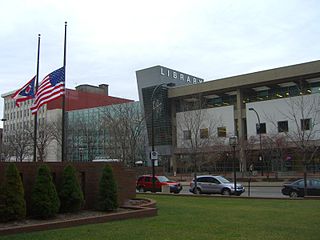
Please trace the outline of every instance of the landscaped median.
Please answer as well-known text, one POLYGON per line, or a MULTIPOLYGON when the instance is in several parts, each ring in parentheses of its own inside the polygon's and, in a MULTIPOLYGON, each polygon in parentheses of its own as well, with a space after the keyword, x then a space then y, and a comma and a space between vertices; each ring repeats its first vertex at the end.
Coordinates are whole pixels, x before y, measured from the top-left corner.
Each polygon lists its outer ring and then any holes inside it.
POLYGON ((147 194, 138 196, 141 198, 151 198, 157 202, 158 213, 157 217, 133 219, 86 225, 76 227, 7 236, 0 238, 4 240, 8 239, 12 240, 29 239, 35 240, 52 239, 67 240, 74 239, 85 240, 89 239, 102 240, 140 240, 138 239, 167 240, 187 239, 216 240, 265 240, 269 239, 284 240, 319 240, 318 226, 320 221, 320 206, 318 200, 298 201, 286 199, 279 200, 259 199, 247 199, 235 197, 223 198, 201 197, 193 197, 170 195, 155 194, 153 195, 147 194))
POLYGON ((118 220, 132 219, 156 216, 157 214, 156 203, 154 200, 145 198, 143 199, 134 199, 130 200, 123 206, 115 211, 109 212, 87 211, 81 211, 77 213, 71 214, 58 214, 55 218, 44 220, 27 219, 27 220, 11 222, 3 224, 0 223, 0 236, 3 235, 23 233, 53 229, 64 228, 82 225, 102 223, 118 220))

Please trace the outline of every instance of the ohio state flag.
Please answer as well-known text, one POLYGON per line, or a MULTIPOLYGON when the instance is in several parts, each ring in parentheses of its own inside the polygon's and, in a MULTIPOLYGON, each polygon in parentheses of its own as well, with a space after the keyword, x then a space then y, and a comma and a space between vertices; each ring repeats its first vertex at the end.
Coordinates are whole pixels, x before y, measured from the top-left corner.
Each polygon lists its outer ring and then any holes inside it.
POLYGON ((35 97, 35 92, 36 92, 35 88, 35 84, 36 76, 35 76, 27 83, 23 86, 23 87, 16 91, 12 97, 15 101, 17 107, 19 107, 21 102, 23 102, 27 100, 32 99, 35 97))

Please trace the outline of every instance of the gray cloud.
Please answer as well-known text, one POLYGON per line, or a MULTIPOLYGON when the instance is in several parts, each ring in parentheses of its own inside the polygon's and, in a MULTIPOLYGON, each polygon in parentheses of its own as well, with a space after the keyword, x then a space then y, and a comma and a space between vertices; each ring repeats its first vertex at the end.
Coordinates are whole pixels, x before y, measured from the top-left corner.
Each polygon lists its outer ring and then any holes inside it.
MULTIPOLYGON (((35 74, 36 62, 37 34, 41 32, 40 79, 50 72, 60 67, 63 62, 63 45, 64 21, 68 20, 67 57, 67 88, 83 83, 94 84, 106 83, 110 85, 110 93, 115 96, 138 100, 135 74, 136 70, 159 64, 210 80, 240 74, 319 59, 320 45, 319 40, 320 30, 317 25, 320 14, 320 2, 314 0, 254 1, 212 1, 200 0, 196 2, 190 1, 174 1, 164 0, 156 4, 150 1, 99 1, 95 0, 83 1, 68 0, 63 2, 44 0, 13 0, 2 3, 0 11, 0 37, 1 45, 0 72, 1 94, 20 87, 35 74)), ((1 98, 0 107, 0 118, 2 115, 3 102, 1 98)))

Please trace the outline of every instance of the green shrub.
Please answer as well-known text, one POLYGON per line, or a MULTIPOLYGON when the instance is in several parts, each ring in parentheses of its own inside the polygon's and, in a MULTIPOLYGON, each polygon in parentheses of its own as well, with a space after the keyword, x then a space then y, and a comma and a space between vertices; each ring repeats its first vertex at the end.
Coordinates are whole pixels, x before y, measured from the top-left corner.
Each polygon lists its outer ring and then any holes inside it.
POLYGON ((14 163, 10 163, 7 168, 5 174, 5 178, 0 190, 0 221, 6 222, 6 221, 23 219, 26 215, 26 205, 24 197, 24 190, 20 175, 16 166, 14 163))
POLYGON ((117 188, 115 180, 113 175, 112 168, 108 165, 106 165, 103 170, 101 178, 99 184, 98 208, 98 210, 104 211, 113 210, 117 208, 118 207, 117 198, 117 188))
POLYGON ((60 202, 61 203, 60 210, 62 212, 75 212, 79 211, 82 207, 84 202, 84 199, 83 194, 78 181, 76 174, 76 170, 70 165, 67 165, 64 170, 62 179, 62 183, 59 194, 60 202))
POLYGON ((56 189, 54 184, 53 184, 51 175, 48 166, 44 165, 39 167, 38 171, 32 191, 31 198, 31 213, 35 218, 39 218, 44 219, 49 218, 55 216, 58 211, 59 211, 60 203, 56 189))

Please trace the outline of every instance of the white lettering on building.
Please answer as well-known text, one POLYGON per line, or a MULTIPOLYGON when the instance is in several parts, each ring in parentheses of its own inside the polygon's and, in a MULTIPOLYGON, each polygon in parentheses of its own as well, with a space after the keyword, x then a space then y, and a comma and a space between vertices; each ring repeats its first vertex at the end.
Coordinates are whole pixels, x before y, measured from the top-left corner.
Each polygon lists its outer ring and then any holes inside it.
POLYGON ((177 72, 173 72, 173 78, 176 79, 177 79, 177 72))
POLYGON ((196 84, 197 83, 197 79, 195 78, 193 78, 193 84, 196 84))
POLYGON ((160 67, 160 74, 167 77, 179 80, 184 81, 188 83, 196 84, 198 83, 202 83, 203 81, 202 79, 198 79, 195 77, 194 77, 180 73, 176 71, 171 71, 170 69, 166 69, 162 67, 160 67))
POLYGON ((163 68, 160 68, 160 73, 161 75, 165 75, 163 71, 163 68))

